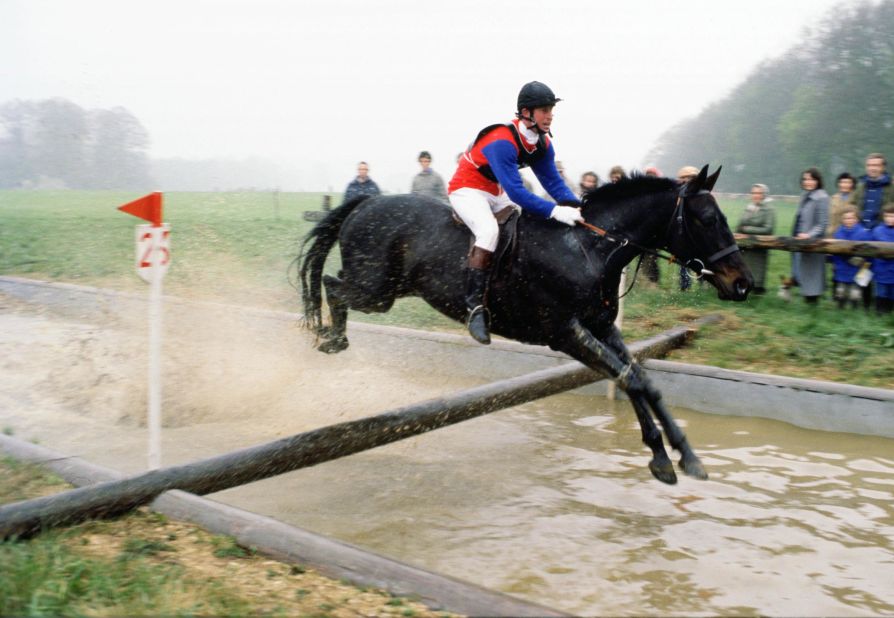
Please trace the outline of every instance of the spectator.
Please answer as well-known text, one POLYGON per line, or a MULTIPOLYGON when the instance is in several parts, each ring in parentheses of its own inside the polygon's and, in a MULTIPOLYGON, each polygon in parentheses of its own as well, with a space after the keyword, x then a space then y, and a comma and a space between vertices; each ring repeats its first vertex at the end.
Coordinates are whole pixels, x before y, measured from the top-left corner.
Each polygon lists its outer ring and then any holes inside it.
MULTIPOLYGON (((809 168, 802 173, 801 178, 802 194, 794 222, 792 235, 797 239, 823 238, 828 220, 829 196, 824 189, 821 174, 816 168, 809 168)), ((792 276, 800 288, 801 295, 808 304, 816 304, 824 289, 825 255, 818 253, 803 254, 799 253, 792 253, 792 276)))
POLYGON ((427 151, 421 151, 418 157, 418 161, 422 169, 413 179, 411 189, 411 193, 429 196, 445 203, 448 202, 445 184, 441 176, 430 167, 432 159, 431 154, 427 151))
POLYGON ((598 175, 592 171, 588 171, 581 175, 579 186, 581 198, 598 188, 599 182, 598 175))
POLYGON ((860 178, 861 181, 857 188, 851 195, 851 203, 855 204, 859 211, 862 224, 869 230, 881 222, 880 212, 883 205, 894 201, 894 187, 892 187, 890 175, 886 172, 886 157, 880 153, 870 153, 865 160, 865 166, 866 174, 860 178))
MULTIPOLYGON (((889 314, 894 310, 894 258, 873 258, 872 267, 876 289, 876 310, 880 315, 889 314)), ((888 202, 882 209, 881 216, 882 222, 872 230, 872 240, 884 242, 894 242, 894 203, 888 202)))
POLYGON ((348 184, 345 192, 343 201, 346 202, 354 198, 362 195, 367 196, 372 196, 379 195, 381 192, 377 184, 368 176, 369 168, 367 162, 361 161, 358 165, 356 178, 348 184))
MULTIPOLYGON (((858 272, 867 261, 857 256, 831 255, 834 287, 833 296, 839 308, 843 309, 849 300, 852 308, 856 308, 862 296, 861 290, 855 279, 858 272)), ((856 241, 871 240, 871 233, 859 223, 858 212, 854 205, 846 204, 839 214, 841 222, 833 234, 833 238, 841 240, 856 241)))
MULTIPOLYGON (((861 181, 851 195, 850 202, 857 206, 862 225, 870 230, 880 221, 879 213, 883 205, 894 200, 894 190, 889 176, 886 171, 886 159, 884 155, 876 152, 865 156, 865 175, 861 177, 861 181)), ((874 284, 870 284, 862 288, 864 308, 868 310, 872 303, 874 284)))
POLYGON ((836 183, 838 191, 830 199, 829 223, 826 232, 826 237, 832 237, 842 223, 841 216, 848 205, 849 199, 855 188, 856 182, 855 178, 847 172, 843 172, 837 178, 836 183))
MULTIPOLYGON (((754 183, 750 191, 751 202, 746 208, 740 219, 735 231, 742 234, 765 235, 773 235, 775 227, 775 214, 774 209, 769 203, 768 188, 765 184, 754 183)), ((753 274, 755 294, 764 294, 766 290, 765 286, 769 253, 767 249, 742 249, 742 258, 753 274)))
POLYGON ((697 177, 699 173, 699 169, 693 166, 683 166, 677 173, 677 180, 678 184, 684 184, 697 177))
MULTIPOLYGON (((643 271, 647 279, 654 283, 658 283, 660 279, 660 270, 657 256, 652 254, 644 254, 642 258, 642 265, 643 271)), ((680 270, 681 277, 680 286, 681 290, 688 289, 690 285, 689 275, 686 267, 681 265, 680 270), (683 277, 685 277, 685 289, 683 277)), ((655 167, 647 167, 644 171, 644 175, 648 177, 661 177, 660 171, 655 167)))
POLYGON ((565 184, 571 192, 577 195, 577 190, 573 183, 568 178, 566 175, 563 163, 560 161, 556 161, 555 163, 557 171, 565 184))
POLYGON ((625 179, 627 176, 623 166, 617 165, 611 168, 609 172, 609 179, 611 183, 616 183, 622 179, 625 179))

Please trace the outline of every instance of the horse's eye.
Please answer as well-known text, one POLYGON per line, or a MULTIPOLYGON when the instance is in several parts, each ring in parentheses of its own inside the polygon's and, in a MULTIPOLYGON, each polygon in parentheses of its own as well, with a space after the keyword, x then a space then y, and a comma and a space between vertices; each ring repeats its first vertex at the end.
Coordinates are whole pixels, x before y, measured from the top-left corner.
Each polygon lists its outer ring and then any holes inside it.
POLYGON ((715 213, 711 212, 704 213, 699 213, 695 218, 694 216, 695 221, 699 226, 708 228, 713 227, 717 224, 717 217, 715 213))

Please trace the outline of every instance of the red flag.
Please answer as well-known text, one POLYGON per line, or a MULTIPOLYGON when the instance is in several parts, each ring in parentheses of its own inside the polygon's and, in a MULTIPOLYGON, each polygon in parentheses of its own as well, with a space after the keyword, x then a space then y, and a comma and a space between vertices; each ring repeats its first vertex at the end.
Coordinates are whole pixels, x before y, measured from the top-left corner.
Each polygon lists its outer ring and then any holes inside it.
POLYGON ((117 208, 124 212, 151 222, 156 228, 162 225, 162 192, 154 192, 150 194, 121 206, 117 208))

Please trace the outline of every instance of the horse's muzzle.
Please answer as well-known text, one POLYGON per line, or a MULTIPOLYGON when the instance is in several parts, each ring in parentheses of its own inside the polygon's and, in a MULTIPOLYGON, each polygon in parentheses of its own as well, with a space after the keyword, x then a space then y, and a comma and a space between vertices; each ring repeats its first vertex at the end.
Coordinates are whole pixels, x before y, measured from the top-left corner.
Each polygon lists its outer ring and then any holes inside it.
POLYGON ((753 287, 752 283, 748 278, 742 277, 736 277, 732 282, 723 278, 717 277, 713 279, 718 292, 718 297, 722 300, 741 302, 746 300, 753 287))

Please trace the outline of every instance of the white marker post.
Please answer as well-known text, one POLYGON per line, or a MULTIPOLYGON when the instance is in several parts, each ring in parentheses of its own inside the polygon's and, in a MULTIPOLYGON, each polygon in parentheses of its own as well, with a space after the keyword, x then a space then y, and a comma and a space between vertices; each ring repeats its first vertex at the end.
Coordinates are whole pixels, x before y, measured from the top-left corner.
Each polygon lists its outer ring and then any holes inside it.
POLYGON ((144 224, 136 226, 136 269, 139 276, 150 284, 149 315, 148 412, 147 422, 148 432, 148 469, 153 470, 161 467, 161 352, 162 330, 162 280, 166 273, 170 264, 170 225, 161 223, 162 213, 162 193, 156 192, 118 208, 123 211, 138 217, 151 221, 151 225, 144 224))

